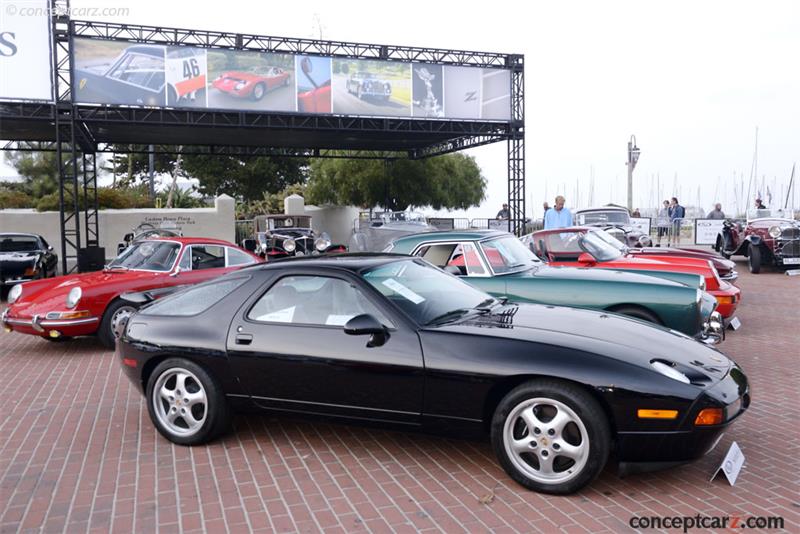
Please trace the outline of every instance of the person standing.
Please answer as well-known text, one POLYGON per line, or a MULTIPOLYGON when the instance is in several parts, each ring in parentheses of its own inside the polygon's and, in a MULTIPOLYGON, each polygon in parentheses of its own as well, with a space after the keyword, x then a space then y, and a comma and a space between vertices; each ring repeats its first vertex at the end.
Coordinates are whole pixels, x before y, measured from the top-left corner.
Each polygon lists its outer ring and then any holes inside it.
POLYGON ((668 200, 663 200, 663 206, 658 212, 656 221, 657 229, 657 246, 661 246, 661 240, 663 236, 668 236, 670 224, 670 210, 669 208, 670 204, 668 200))
POLYGON ((721 207, 721 203, 716 203, 713 210, 708 213, 706 219, 714 219, 716 220, 725 219, 726 217, 721 207))
MULTIPOLYGON (((680 231, 683 220, 685 216, 685 208, 679 204, 677 197, 672 197, 669 210, 671 225, 673 241, 675 245, 680 245, 680 231)), ((670 245, 670 241, 668 238, 668 246, 670 245)))
POLYGON ((755 203, 755 209, 760 210, 764 210, 768 209, 766 205, 764 205, 762 199, 760 198, 756 198, 755 203))
POLYGON ((572 226, 572 215, 569 209, 565 208, 565 198, 560 195, 555 198, 555 206, 546 212, 544 220, 544 230, 550 229, 561 228, 572 226))
POLYGON ((546 200, 543 204, 543 217, 545 216, 547 212, 550 208, 548 203, 546 200))
POLYGON ((639 208, 637 208, 632 212, 631 217, 636 218, 641 218, 641 216, 639 208))
POLYGON ((496 218, 498 220, 508 220, 510 217, 510 212, 508 208, 508 204, 504 203, 503 205, 502 203, 502 209, 497 213, 496 218))

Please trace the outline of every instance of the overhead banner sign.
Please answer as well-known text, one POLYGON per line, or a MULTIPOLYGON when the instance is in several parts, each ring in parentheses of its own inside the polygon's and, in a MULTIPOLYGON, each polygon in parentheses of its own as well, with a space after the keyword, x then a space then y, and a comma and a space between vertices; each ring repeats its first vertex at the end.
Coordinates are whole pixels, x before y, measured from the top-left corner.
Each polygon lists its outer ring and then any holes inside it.
POLYGON ((433 118, 508 121, 511 116, 511 77, 508 69, 457 66, 231 50, 218 50, 195 47, 140 44, 75 37, 73 41, 73 101, 79 103, 192 108, 245 111, 317 113, 415 118, 433 118))
POLYGON ((0 99, 53 100, 51 75, 50 24, 48 0, 0 0, 0 99))

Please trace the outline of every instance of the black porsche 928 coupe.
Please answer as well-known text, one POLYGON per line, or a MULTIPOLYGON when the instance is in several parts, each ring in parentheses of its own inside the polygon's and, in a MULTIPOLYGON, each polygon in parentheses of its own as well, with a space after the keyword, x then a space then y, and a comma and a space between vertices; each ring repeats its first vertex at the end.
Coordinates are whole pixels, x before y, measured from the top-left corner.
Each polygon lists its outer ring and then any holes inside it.
POLYGON ((177 444, 203 444, 228 428, 230 410, 252 407, 342 419, 376 421, 463 437, 488 434, 500 464, 514 480, 533 490, 559 494, 574 492, 599 475, 613 450, 624 471, 660 468, 697 459, 714 448, 726 427, 749 407, 749 386, 742 369, 718 351, 677 332, 616 314, 540 305, 519 305, 497 300, 420 259, 383 254, 291 259, 247 268, 163 298, 143 308, 122 325, 116 351, 129 378, 144 392, 150 417, 160 433, 177 444))

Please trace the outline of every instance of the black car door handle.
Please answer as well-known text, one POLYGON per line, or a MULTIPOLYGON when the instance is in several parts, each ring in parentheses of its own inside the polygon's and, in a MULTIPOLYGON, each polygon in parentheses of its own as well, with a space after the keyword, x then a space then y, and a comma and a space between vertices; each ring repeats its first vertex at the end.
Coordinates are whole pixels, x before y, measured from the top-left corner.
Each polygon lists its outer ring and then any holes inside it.
POLYGON ((236 334, 235 339, 235 343, 241 345, 247 345, 251 344, 253 337, 251 334, 236 334))

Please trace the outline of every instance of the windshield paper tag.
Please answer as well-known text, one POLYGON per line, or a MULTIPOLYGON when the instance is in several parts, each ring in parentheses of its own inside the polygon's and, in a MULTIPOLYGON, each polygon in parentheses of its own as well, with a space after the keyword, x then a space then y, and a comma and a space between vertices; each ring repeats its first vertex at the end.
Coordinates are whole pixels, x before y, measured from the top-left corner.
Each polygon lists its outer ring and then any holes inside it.
POLYGON ((415 304, 419 304, 425 301, 425 298, 417 294, 405 286, 393 279, 387 279, 382 282, 382 284, 415 304))

